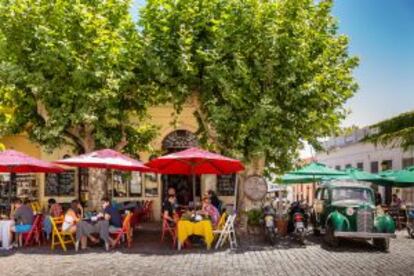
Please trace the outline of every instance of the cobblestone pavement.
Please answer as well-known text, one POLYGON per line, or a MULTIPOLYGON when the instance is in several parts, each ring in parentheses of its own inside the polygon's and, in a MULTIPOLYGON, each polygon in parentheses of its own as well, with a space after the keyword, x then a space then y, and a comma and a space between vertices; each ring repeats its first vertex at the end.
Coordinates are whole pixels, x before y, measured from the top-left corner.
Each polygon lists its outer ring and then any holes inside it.
POLYGON ((143 230, 138 232, 132 249, 117 249, 110 252, 104 252, 102 248, 93 248, 78 254, 71 249, 67 253, 63 253, 58 248, 53 254, 47 246, 20 249, 5 253, 0 251, 0 276, 16 275, 20 276, 51 275, 97 275, 101 276, 112 275, 221 275, 338 275, 414 275, 414 239, 409 239, 405 232, 398 233, 398 238, 391 241, 390 253, 384 253, 377 250, 368 243, 364 242, 348 241, 342 242, 341 247, 337 249, 326 248, 320 238, 309 236, 305 246, 299 246, 294 240, 283 239, 274 247, 267 246, 261 238, 251 239, 242 239, 242 246, 237 250, 208 251, 198 247, 183 250, 179 252, 170 248, 168 243, 163 244, 159 243, 159 233, 143 230))

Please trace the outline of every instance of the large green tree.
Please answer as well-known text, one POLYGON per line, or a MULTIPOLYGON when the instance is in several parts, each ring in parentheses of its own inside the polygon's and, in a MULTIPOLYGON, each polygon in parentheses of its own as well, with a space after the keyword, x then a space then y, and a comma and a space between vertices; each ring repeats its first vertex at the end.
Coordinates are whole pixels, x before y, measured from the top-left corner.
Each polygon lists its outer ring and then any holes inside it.
POLYGON ((148 0, 140 15, 140 25, 146 44, 146 51, 155 72, 157 86, 170 90, 177 109, 189 98, 195 96, 197 107, 196 115, 200 123, 200 133, 206 142, 213 142, 219 151, 238 157, 243 157, 248 165, 247 174, 263 172, 263 166, 278 173, 289 169, 304 141, 316 144, 317 138, 330 135, 336 130, 340 121, 346 114, 343 104, 353 95, 358 87, 351 73, 358 63, 357 58, 348 56, 348 37, 338 34, 337 20, 331 15, 332 1, 292 0, 148 0))
MULTIPOLYGON (((13 113, 11 117, 0 116, 2 134, 26 132, 32 140, 50 149, 54 149, 63 145, 72 145, 77 152, 89 152, 99 148, 108 147, 133 153, 146 147, 157 131, 155 127, 146 123, 147 107, 157 101, 157 97, 149 82, 144 82, 145 64, 141 62, 142 55, 140 35, 129 12, 130 0, 0 0, 0 105, 9 106, 13 113)), ((90 175, 90 184, 91 204, 96 207, 105 189, 104 176, 94 170, 90 175)))

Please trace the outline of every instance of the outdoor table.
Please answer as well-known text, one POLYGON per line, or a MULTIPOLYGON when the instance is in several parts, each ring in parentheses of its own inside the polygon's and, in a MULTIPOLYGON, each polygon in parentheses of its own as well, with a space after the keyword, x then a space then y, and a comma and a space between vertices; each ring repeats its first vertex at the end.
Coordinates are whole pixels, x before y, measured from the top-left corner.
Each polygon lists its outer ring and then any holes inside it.
POLYGON ((2 243, 2 245, 0 249, 8 250, 11 249, 10 240, 10 229, 14 223, 14 221, 12 220, 0 220, 0 235, 2 243))
POLYGON ((194 235, 202 236, 203 237, 208 249, 210 249, 214 238, 212 224, 210 220, 202 220, 198 222, 193 222, 189 220, 180 219, 177 224, 177 234, 178 246, 178 250, 181 250, 181 245, 186 241, 189 236, 194 235))

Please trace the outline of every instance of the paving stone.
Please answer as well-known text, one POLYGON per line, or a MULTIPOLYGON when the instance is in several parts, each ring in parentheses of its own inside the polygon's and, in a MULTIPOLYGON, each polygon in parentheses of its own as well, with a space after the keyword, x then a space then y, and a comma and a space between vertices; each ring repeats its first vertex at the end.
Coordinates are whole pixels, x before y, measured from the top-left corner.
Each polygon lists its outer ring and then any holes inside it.
POLYGON ((391 241, 390 253, 384 253, 377 250, 367 242, 349 241, 342 243, 338 249, 332 249, 325 246, 321 239, 309 235, 305 246, 299 246, 295 240, 288 238, 282 239, 273 247, 267 245, 262 238, 239 238, 241 246, 238 250, 207 251, 201 248, 185 249, 179 252, 172 249, 169 241, 164 244, 159 242, 159 232, 142 230, 137 233, 133 248, 129 249, 121 248, 106 252, 100 247, 90 249, 86 252, 76 253, 71 249, 66 254, 56 249, 53 253, 47 246, 26 248, 8 252, 0 251, 0 276, 23 275, 35 276, 40 275, 85 275, 89 276, 124 275, 177 275, 181 276, 192 275, 246 275, 250 276, 267 275, 356 275, 414 275, 414 239, 409 239, 404 231, 397 234, 397 238, 391 241))

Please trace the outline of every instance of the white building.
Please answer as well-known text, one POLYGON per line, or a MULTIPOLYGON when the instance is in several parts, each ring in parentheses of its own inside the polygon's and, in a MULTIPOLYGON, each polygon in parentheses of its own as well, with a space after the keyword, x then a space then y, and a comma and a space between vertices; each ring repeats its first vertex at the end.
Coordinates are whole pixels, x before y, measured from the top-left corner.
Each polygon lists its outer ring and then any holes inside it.
MULTIPOLYGON (((396 170, 402 169, 406 167, 414 165, 414 150, 404 152, 400 147, 391 147, 376 146, 370 143, 363 142, 362 139, 371 131, 367 128, 363 128, 347 136, 337 137, 324 142, 323 146, 326 152, 318 152, 316 158, 320 162, 337 169, 343 169, 350 166, 358 168, 373 173, 389 169, 396 170)), ((389 201, 392 193, 397 193, 401 198, 407 202, 414 202, 414 189, 410 188, 395 188, 392 190, 381 187, 378 189, 382 195, 383 202, 387 198, 389 201)))

